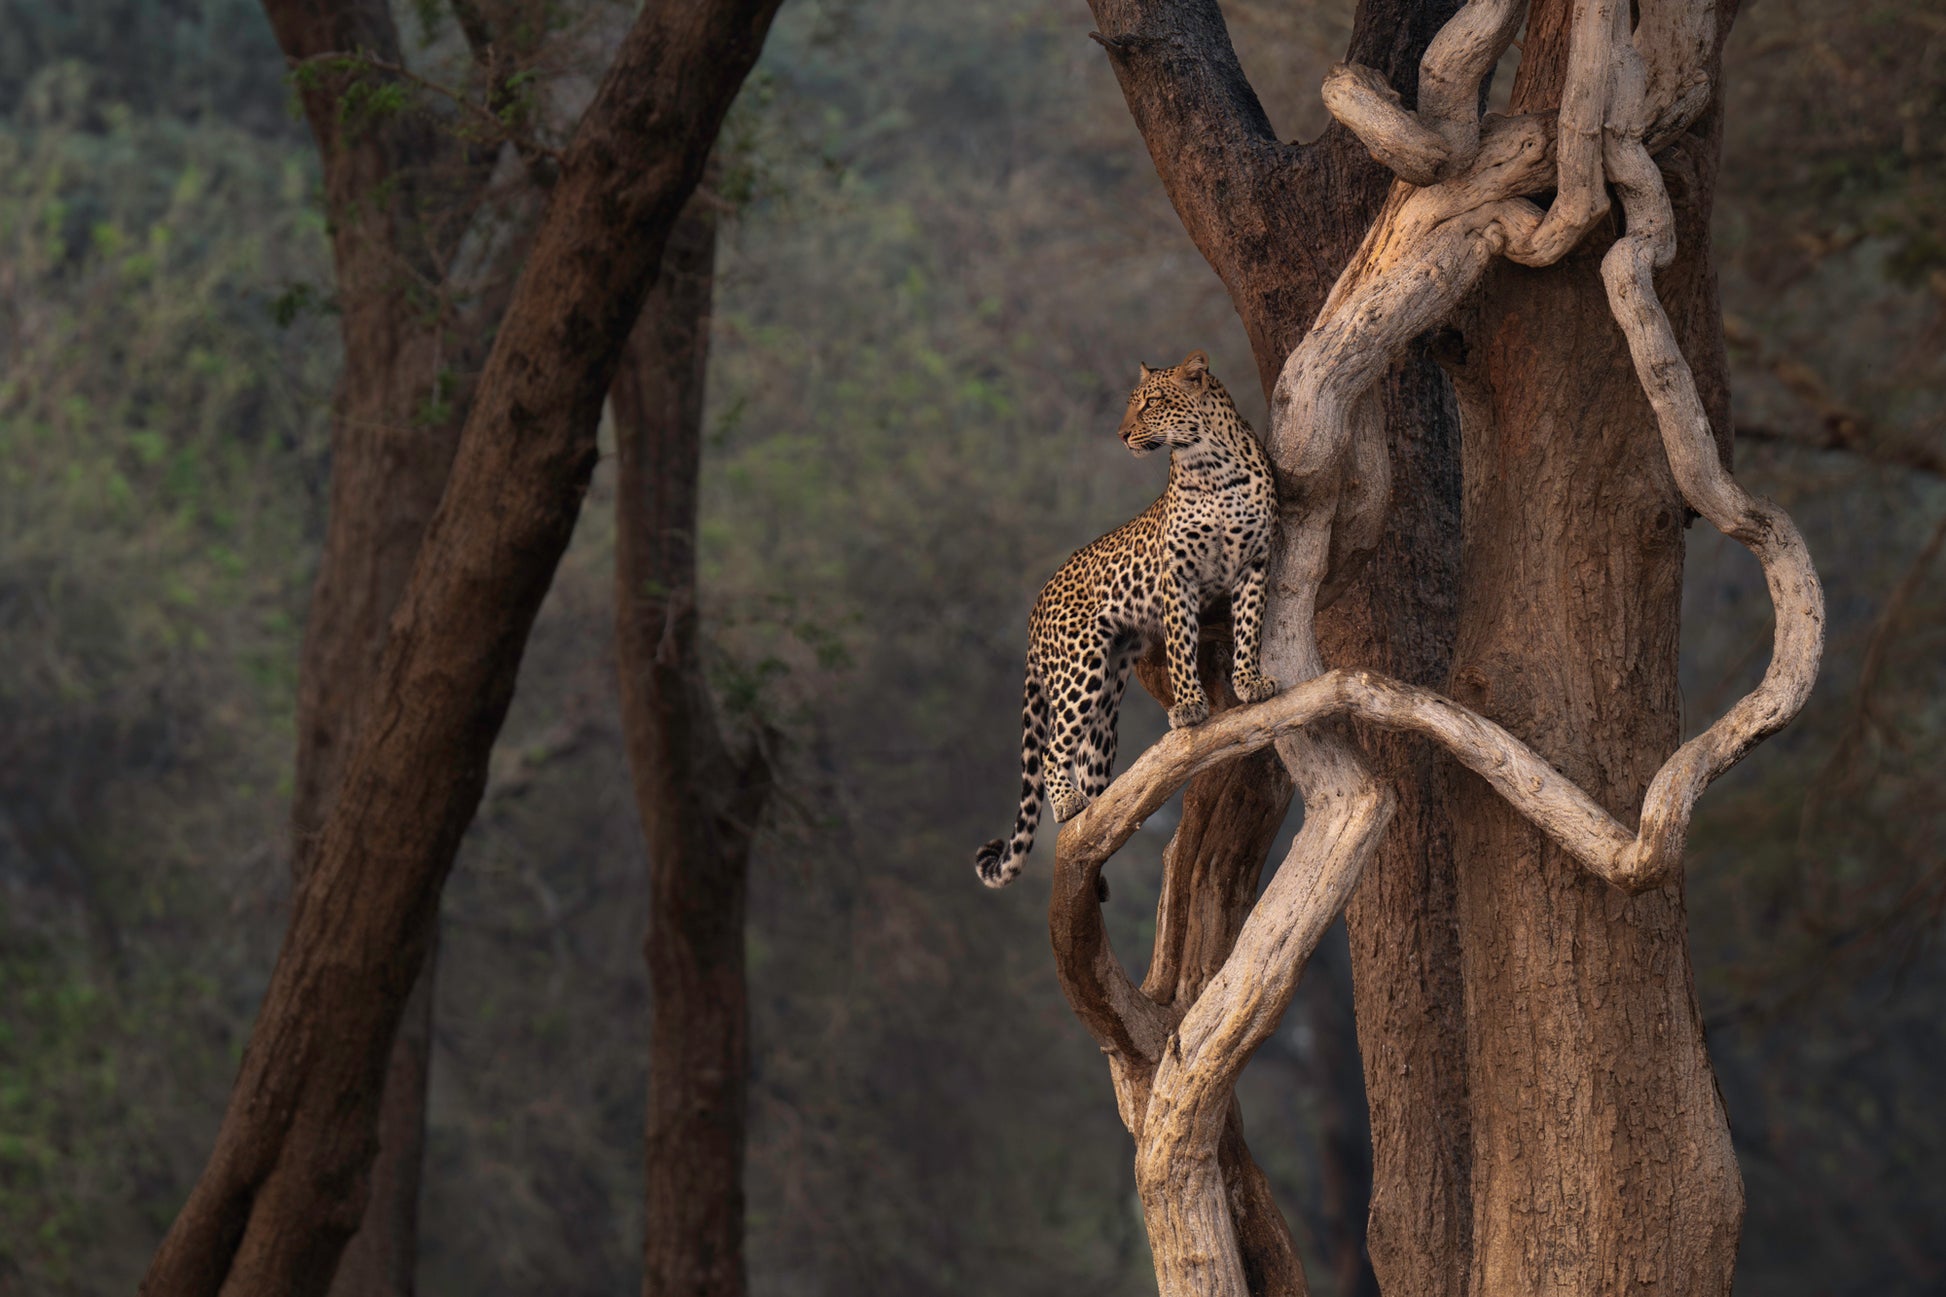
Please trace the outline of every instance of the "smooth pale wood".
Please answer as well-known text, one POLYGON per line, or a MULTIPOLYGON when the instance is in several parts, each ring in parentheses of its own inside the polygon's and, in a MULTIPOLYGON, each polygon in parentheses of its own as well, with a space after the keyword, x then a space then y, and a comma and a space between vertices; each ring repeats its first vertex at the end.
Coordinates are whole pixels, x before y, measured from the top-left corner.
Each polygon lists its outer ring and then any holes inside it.
POLYGON ((1462 173, 1472 166, 1480 141, 1479 85, 1512 43, 1526 12, 1525 0, 1472 0, 1442 27, 1427 49, 1419 70, 1419 111, 1406 110, 1399 95, 1376 70, 1353 64, 1339 64, 1329 71, 1322 89, 1323 100, 1335 118, 1351 130, 1375 158, 1408 182, 1426 186, 1462 173))
POLYGON ((1359 65, 1342 63, 1330 68, 1322 85, 1322 98, 1334 117, 1350 126, 1375 159, 1402 178, 1417 185, 1430 185, 1440 179, 1450 158, 1450 150, 1438 132, 1422 124, 1418 115, 1404 108, 1398 93, 1376 70, 1359 65))
POLYGON ((1798 714, 1816 681, 1823 646, 1824 610, 1821 584, 1800 533, 1780 505, 1748 496, 1723 467, 1696 384, 1653 285, 1653 270, 1668 264, 1675 250, 1669 200, 1659 172, 1639 139, 1614 139, 1609 147, 1607 169, 1623 201, 1629 232, 1603 257, 1602 272, 1611 304, 1660 427, 1668 461, 1686 502, 1714 526, 1749 549, 1762 566, 1775 613, 1773 656, 1761 683, 1702 733, 1681 746, 1657 774, 1645 801, 1640 839, 1619 866, 1637 886, 1649 886, 1678 872, 1693 805, 1708 784, 1798 714))
POLYGON ((1525 16, 1526 0, 1469 0, 1468 4, 1445 25, 1426 51, 1420 70, 1419 113, 1423 121, 1441 137, 1448 150, 1447 167, 1441 178, 1462 173, 1472 165, 1479 144, 1480 86, 1510 46, 1525 16))
MULTIPOLYGON (((1631 832, 1565 776, 1502 727, 1434 691, 1366 671, 1333 670, 1306 681, 1264 703, 1238 709, 1194 729, 1174 731, 1152 746, 1061 832, 1060 869, 1077 871, 1073 882, 1091 891, 1103 865, 1190 777, 1236 757, 1282 741, 1321 721, 1342 717, 1429 739, 1482 779, 1586 868, 1626 891, 1641 891, 1667 880, 1643 868, 1643 859, 1659 859, 1656 831, 1631 832)), ((1121 1004, 1143 998, 1117 962, 1103 963, 1074 983, 1121 1024, 1121 1004)), ((1166 1019, 1158 1008, 1140 1039, 1122 1033, 1119 1025, 1095 1033, 1103 1046, 1153 1059, 1166 1019)), ((1673 757, 1643 806, 1643 823, 1671 819, 1681 805, 1659 801, 1658 790, 1667 779, 1672 789, 1687 782, 1669 777, 1678 760, 1673 757)), ((1751 708, 1762 724, 1772 724, 1791 702, 1790 695, 1751 708)), ((1797 652, 1814 624, 1807 618, 1792 618, 1804 628, 1783 633, 1797 652)), ((1779 671, 1793 691, 1804 686, 1796 666, 1779 671)), ((1699 737, 1690 743, 1722 755, 1734 749, 1699 737)), ((1735 761, 1704 763, 1708 782, 1735 761)), ((1711 729, 1728 728, 1734 708, 1711 729)))

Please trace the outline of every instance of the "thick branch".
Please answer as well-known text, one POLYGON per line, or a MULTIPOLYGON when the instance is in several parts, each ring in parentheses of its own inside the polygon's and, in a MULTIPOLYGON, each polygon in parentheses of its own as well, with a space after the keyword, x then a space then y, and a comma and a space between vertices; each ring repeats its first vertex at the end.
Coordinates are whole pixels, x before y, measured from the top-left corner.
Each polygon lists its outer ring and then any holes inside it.
MULTIPOLYGON (((1635 891, 1640 885, 1630 865, 1644 838, 1626 828, 1576 785, 1503 728, 1438 693, 1366 671, 1333 670, 1292 687, 1268 702, 1235 710, 1192 729, 1172 731, 1145 752, 1061 833, 1057 864, 1059 887, 1092 897, 1102 866, 1183 783, 1200 771, 1274 743, 1323 720, 1344 717, 1429 739, 1484 780, 1568 853, 1611 882, 1635 891)), ((1090 974, 1081 973, 1074 980, 1103 1011, 1121 998, 1090 974)))
POLYGON ((1323 86, 1323 100, 1337 121, 1352 132, 1376 160, 1412 184, 1427 185, 1460 175, 1472 166, 1480 141, 1480 86, 1514 39, 1526 12, 1526 0, 1472 0, 1441 28, 1426 50, 1418 72, 1419 112, 1407 108, 1382 71, 1344 63, 1330 70, 1323 86))
MULTIPOLYGON (((1338 514, 1329 534, 1331 560, 1324 574, 1324 603, 1349 579, 1381 533, 1389 495, 1389 456, 1367 400, 1374 387, 1410 340, 1440 325, 1474 287, 1498 251, 1528 235, 1534 220, 1531 205, 1509 198, 1546 171, 1547 137, 1542 118, 1499 121, 1483 142, 1472 174, 1422 190, 1399 184, 1334 289, 1311 332, 1286 361, 1272 396, 1272 427, 1268 446, 1286 507, 1314 499, 1327 488, 1338 495, 1338 514)), ((1272 571, 1285 613, 1304 622, 1290 633, 1308 641, 1310 613, 1299 586, 1272 571)))
POLYGON ((1340 63, 1329 70, 1321 88, 1322 98, 1331 115, 1355 133, 1376 161, 1414 185, 1431 185, 1447 174, 1453 154, 1450 146, 1438 131, 1422 123, 1420 116, 1404 107, 1399 94, 1376 70, 1358 65, 1340 63))
POLYGON ((1471 165, 1479 144, 1480 88, 1512 43, 1526 14, 1526 0, 1473 0, 1441 29, 1422 59, 1419 82, 1420 113, 1422 120, 1444 140, 1448 153, 1448 176, 1461 173, 1471 165))

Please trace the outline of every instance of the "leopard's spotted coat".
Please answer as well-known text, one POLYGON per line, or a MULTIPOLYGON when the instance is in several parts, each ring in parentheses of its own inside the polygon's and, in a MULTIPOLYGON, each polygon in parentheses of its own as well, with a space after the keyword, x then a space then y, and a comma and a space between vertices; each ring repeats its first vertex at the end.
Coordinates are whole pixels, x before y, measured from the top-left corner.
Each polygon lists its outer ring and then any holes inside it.
POLYGON ((1118 711, 1132 666, 1158 638, 1164 642, 1174 706, 1168 711, 1171 728, 1199 724, 1210 712, 1195 666, 1201 610, 1227 595, 1232 601, 1235 644, 1233 684, 1246 703, 1269 699, 1278 687, 1258 669, 1266 567, 1276 516, 1275 486, 1265 453, 1199 350, 1175 368, 1153 370, 1144 364, 1119 434, 1137 457, 1168 446, 1170 479, 1163 495, 1139 516, 1076 553, 1043 588, 1031 615, 1024 695, 1021 798, 1013 835, 985 843, 976 856, 977 873, 988 886, 1004 886, 1018 874, 1033 842, 1044 788, 1058 822, 1072 818, 1107 787, 1115 755, 1118 711))

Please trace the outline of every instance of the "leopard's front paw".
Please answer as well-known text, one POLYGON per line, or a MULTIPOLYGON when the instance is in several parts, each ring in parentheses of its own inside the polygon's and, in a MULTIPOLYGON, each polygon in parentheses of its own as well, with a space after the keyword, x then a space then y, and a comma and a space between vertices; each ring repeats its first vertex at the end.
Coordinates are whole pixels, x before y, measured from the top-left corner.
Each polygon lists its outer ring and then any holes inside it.
POLYGON ((1208 719, 1210 712, 1207 699, 1199 693, 1197 696, 1189 698, 1170 708, 1168 714, 1168 721, 1171 729, 1179 729, 1194 726, 1202 723, 1208 719))
POLYGON ((1088 800, 1079 790, 1064 790, 1053 793, 1050 799, 1054 818, 1057 822, 1064 823, 1078 815, 1088 804, 1088 800))
POLYGON ((1266 701, 1278 693, 1279 685, 1275 680, 1259 673, 1252 672, 1248 673, 1238 672, 1233 681, 1233 687, 1240 700, 1248 705, 1266 701))

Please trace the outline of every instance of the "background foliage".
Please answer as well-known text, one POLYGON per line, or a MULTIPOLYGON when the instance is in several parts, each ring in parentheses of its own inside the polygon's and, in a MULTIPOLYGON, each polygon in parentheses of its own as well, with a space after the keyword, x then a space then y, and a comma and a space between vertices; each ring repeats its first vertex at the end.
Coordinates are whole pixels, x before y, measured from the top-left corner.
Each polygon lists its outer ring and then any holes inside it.
MULTIPOLYGON (((703 553, 718 684, 730 710, 760 712, 787 732, 791 798, 759 852, 751 921, 754 1033, 750 1270, 758 1294, 1131 1292, 1151 1284, 1125 1148, 1098 1057, 1061 1002, 1046 961, 1040 869, 1000 896, 973 883, 969 853, 1010 816, 1022 629, 1031 594, 1068 552, 1142 505, 1160 481, 1108 439, 1135 367, 1206 347, 1255 424, 1263 413, 1241 329, 1167 206, 1079 5, 797 2, 733 117, 712 369, 703 553)), ((293 667, 329 468, 323 434, 337 351, 314 159, 259 10, 247 0, 0 0, 0 745, 0 1293, 125 1293, 203 1160, 283 922, 293 667)), ((1946 1282, 1946 961, 1941 958, 1945 591, 1934 556, 1946 490, 1916 464, 1943 449, 1945 12, 1935 0, 1760 0, 1732 40, 1718 240, 1741 423, 1740 473, 1796 510, 1831 588, 1832 656, 1810 713, 1704 801, 1690 871, 1698 981, 1750 1191, 1741 1280, 1764 1294, 1925 1293, 1946 1282)), ((488 797, 446 894, 426 1197, 426 1293, 614 1293, 634 1284, 640 1193, 644 876, 614 709, 609 623, 612 483, 604 468, 535 636, 488 797)), ((1315 1170, 1321 1114, 1346 1098, 1319 1045, 1347 994, 1325 959, 1291 1022, 1245 1077, 1246 1118, 1309 1248, 1323 1224, 1315 1170)), ((1688 723, 1698 729, 1762 667, 1769 615, 1754 565, 1696 531, 1685 632, 1688 723)), ((1231 5, 1234 37, 1281 133, 1305 138, 1322 125, 1314 87, 1348 33, 1349 6, 1231 5)), ((1167 814, 1116 863, 1121 948, 1138 949, 1167 814)), ((451 45, 433 4, 401 15, 415 58, 451 45)), ((1132 705, 1126 751, 1160 729, 1147 702, 1132 705)))

